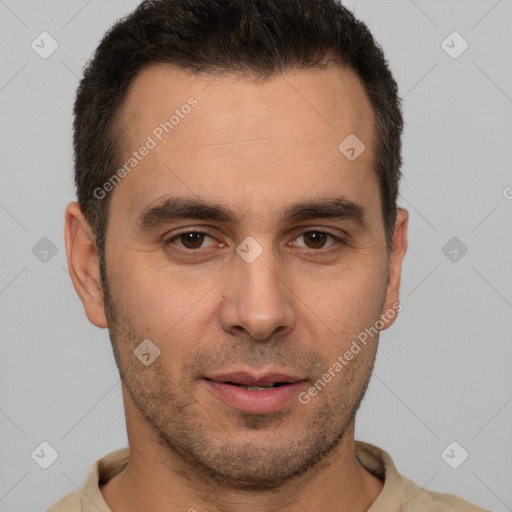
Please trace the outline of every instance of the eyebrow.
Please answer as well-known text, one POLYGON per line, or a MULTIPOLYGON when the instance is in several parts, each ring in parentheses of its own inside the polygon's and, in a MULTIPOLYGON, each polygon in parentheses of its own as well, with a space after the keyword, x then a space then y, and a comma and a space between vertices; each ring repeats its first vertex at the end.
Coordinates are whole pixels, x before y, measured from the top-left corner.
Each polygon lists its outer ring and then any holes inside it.
MULTIPOLYGON (((137 224, 140 229, 148 230, 165 223, 180 219, 195 219, 228 223, 238 223, 239 219, 235 212, 230 208, 220 204, 197 199, 178 197, 167 197, 157 203, 144 208, 138 217, 137 224)), ((313 219, 327 219, 353 222, 363 227, 367 227, 365 211, 362 205, 342 197, 333 197, 295 203, 281 210, 278 216, 278 222, 282 223, 291 222, 298 222, 313 219)))

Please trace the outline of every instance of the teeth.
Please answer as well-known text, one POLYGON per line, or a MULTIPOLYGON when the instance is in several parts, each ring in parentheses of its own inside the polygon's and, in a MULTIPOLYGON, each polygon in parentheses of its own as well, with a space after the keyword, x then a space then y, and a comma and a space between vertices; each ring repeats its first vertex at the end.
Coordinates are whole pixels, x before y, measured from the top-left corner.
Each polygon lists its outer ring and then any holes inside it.
POLYGON ((262 390, 274 387, 274 386, 272 383, 271 385, 259 386, 240 386, 248 390, 262 390))

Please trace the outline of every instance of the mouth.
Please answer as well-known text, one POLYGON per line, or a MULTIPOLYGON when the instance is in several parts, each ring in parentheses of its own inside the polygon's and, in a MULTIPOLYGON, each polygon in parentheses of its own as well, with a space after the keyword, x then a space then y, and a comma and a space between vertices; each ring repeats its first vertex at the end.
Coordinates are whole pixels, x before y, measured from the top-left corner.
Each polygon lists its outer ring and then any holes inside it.
POLYGON ((235 386, 246 389, 247 390, 254 391, 267 390, 265 389, 280 387, 284 385, 288 385, 288 383, 281 382, 273 383, 263 383, 259 386, 251 386, 233 382, 225 382, 224 384, 234 385, 235 386))
POLYGON ((226 404, 231 407, 245 413, 264 414, 278 411, 301 391, 307 384, 307 380, 299 376, 290 374, 276 373, 257 374, 245 372, 237 372, 228 374, 209 376, 202 379, 209 391, 226 404))

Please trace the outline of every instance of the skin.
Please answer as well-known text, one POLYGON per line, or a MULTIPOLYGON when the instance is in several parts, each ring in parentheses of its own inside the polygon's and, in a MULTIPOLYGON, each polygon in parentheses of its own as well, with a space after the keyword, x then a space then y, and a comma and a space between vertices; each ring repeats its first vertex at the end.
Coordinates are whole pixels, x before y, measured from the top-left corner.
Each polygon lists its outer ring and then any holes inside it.
MULTIPOLYGON (((66 244, 71 277, 90 321, 101 329, 108 326, 121 376, 130 454, 129 465, 100 489, 112 511, 163 510, 296 512, 301 510, 366 511, 376 499, 384 484, 360 465, 354 453, 354 416, 371 374, 378 343, 377 335, 306 405, 292 398, 278 412, 258 415, 240 412, 215 397, 202 380, 206 373, 246 369, 287 369, 307 379, 309 388, 350 346, 353 339, 398 303, 402 259, 406 253, 407 211, 399 208, 393 236, 393 252, 387 254, 377 177, 372 167, 375 117, 360 80, 352 71, 338 66, 287 73, 262 82, 231 76, 192 76, 167 64, 144 69, 132 84, 120 111, 126 154, 140 147, 154 129, 192 96, 199 104, 112 191, 105 255, 108 295, 104 301, 93 233, 76 202, 66 210, 66 244), (170 195, 213 201, 232 209, 239 219, 233 222, 192 219, 169 220, 144 230, 136 222, 143 210, 170 195), (294 202, 342 196, 364 207, 365 227, 352 220, 308 218, 299 222, 279 222, 278 213, 294 202), (341 154, 337 146, 352 132, 366 144, 366 150, 352 163, 341 154), (146 367, 132 353, 143 339, 150 339, 160 349, 160 356, 146 367), (235 250, 247 236, 254 237, 264 252, 249 264, 235 250), (194 245, 181 237, 165 241, 192 228, 208 233, 194 245), (344 245, 329 237, 311 238, 310 229, 345 238, 344 245)), ((391 325, 394 319, 383 320, 383 330, 391 325)))

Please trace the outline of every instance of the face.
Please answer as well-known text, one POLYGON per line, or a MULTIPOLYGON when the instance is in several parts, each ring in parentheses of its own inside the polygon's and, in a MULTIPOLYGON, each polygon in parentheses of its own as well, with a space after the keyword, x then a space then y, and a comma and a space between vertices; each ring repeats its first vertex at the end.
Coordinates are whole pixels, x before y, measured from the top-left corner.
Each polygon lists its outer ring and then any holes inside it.
POLYGON ((372 164, 375 129, 373 110, 355 73, 336 67, 288 73, 261 83, 231 76, 190 76, 165 64, 142 71, 133 83, 120 112, 124 157, 129 169, 111 193, 105 257, 108 292, 105 302, 108 326, 127 395, 125 399, 128 426, 143 418, 137 428, 152 430, 167 453, 225 485, 241 489, 270 489, 305 471, 335 449, 352 422, 372 371, 378 336, 369 339, 349 361, 344 356, 365 329, 373 326, 397 299, 397 278, 389 284, 389 260, 386 248, 378 182, 372 164), (367 148, 352 162, 337 147, 350 134, 355 134, 367 148), (142 349, 145 365, 136 355, 142 349))

